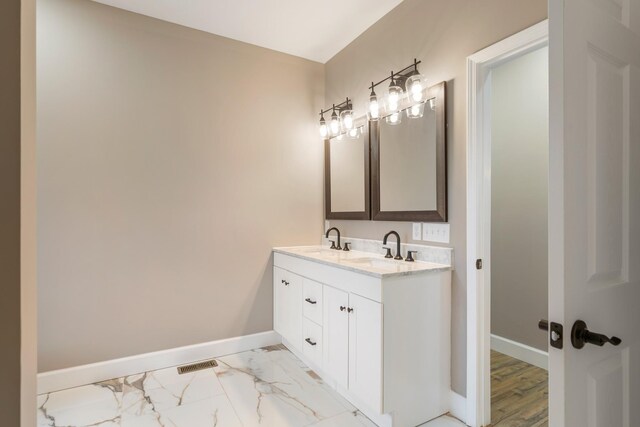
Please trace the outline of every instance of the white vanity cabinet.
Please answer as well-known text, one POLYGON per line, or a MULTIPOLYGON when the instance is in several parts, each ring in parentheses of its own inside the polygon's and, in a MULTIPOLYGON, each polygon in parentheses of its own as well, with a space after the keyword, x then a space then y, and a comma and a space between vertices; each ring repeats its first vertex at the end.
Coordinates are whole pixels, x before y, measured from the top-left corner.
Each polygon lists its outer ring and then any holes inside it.
POLYGON ((381 427, 410 427, 422 424, 449 411, 450 379, 450 269, 445 266, 435 267, 431 270, 412 271, 408 274, 404 271, 377 274, 349 267, 355 263, 345 263, 347 267, 335 266, 330 262, 320 262, 295 253, 289 253, 283 248, 274 251, 274 328, 282 337, 285 345, 361 411, 381 427))

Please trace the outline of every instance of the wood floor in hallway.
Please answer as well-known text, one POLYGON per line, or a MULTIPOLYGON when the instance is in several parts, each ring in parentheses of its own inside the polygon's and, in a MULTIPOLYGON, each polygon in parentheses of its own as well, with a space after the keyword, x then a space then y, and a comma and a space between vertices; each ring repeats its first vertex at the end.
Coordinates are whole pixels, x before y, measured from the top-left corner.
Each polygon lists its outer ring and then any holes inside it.
POLYGON ((491 351, 491 404, 493 427, 548 427, 548 371, 495 351, 491 351))

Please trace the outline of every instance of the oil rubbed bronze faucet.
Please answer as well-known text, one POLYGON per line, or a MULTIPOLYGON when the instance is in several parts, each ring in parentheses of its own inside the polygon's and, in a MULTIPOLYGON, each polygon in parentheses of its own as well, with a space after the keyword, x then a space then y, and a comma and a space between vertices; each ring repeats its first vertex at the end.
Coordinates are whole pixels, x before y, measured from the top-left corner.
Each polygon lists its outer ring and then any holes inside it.
POLYGON ((401 255, 401 240, 399 234, 395 231, 392 230, 385 235, 383 239, 383 245, 387 244, 388 237, 393 234, 396 238, 397 248, 396 256, 393 258, 397 260, 402 260, 403 258, 401 255))
POLYGON ((337 247, 334 241, 330 241, 332 242, 332 246, 329 249, 342 250, 340 240, 340 232, 337 227, 332 227, 326 231, 325 237, 329 239, 329 235, 332 230, 335 230, 337 234, 337 247))

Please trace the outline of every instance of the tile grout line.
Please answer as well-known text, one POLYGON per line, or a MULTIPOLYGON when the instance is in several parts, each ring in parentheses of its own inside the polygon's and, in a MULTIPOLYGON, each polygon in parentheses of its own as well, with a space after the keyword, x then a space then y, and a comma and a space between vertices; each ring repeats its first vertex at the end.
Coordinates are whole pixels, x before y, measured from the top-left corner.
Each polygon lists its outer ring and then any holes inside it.
MULTIPOLYGON (((214 373, 224 393, 224 395, 229 403, 236 417, 241 425, 244 426, 244 423, 239 414, 236 408, 225 387, 220 379, 219 380, 218 374, 214 368, 214 373)), ((223 358, 219 358, 215 360, 218 361, 223 358)))

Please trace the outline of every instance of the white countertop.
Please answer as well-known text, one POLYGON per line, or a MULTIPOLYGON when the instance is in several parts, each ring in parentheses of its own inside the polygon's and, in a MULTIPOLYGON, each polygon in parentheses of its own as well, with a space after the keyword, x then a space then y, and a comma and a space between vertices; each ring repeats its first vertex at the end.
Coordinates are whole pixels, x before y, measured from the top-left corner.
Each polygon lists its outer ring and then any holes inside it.
POLYGON ((419 261, 409 262, 402 260, 397 260, 386 258, 382 255, 373 253, 353 250, 349 251, 334 250, 321 246, 297 246, 295 247, 279 247, 273 248, 274 252, 292 256, 352 271, 359 273, 381 278, 385 277, 410 275, 438 271, 448 271, 453 268, 448 265, 419 261))

